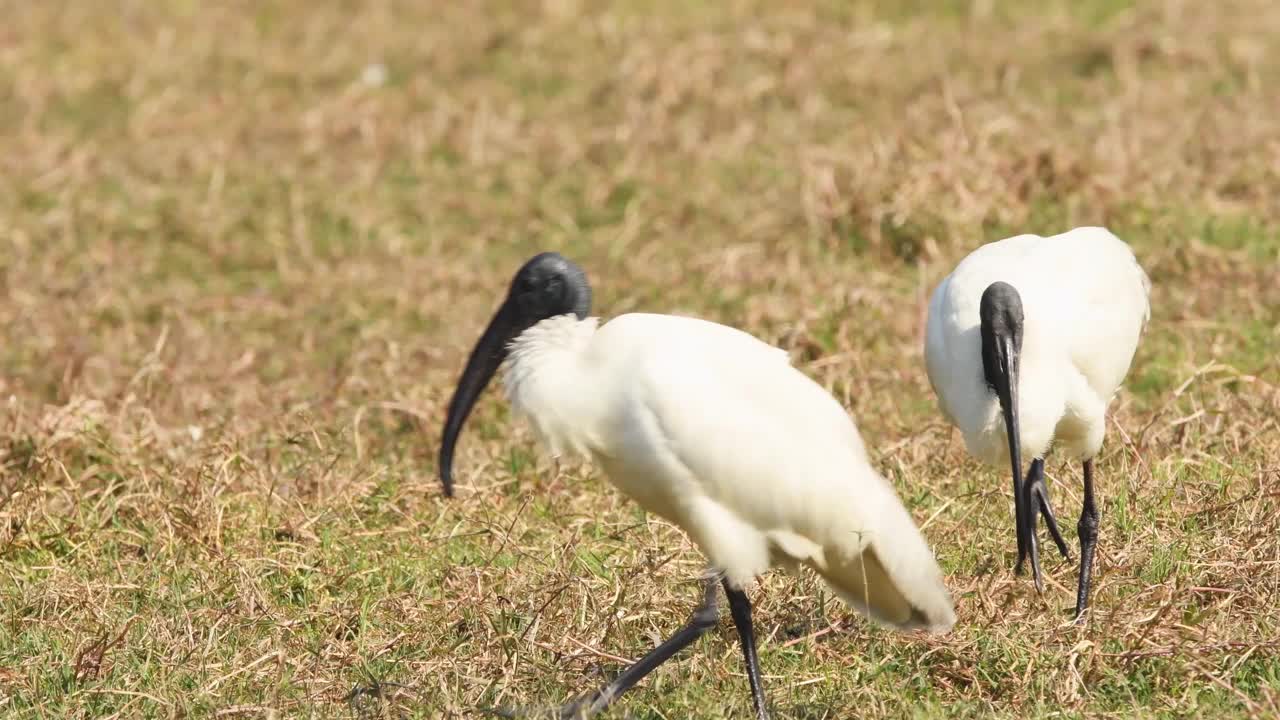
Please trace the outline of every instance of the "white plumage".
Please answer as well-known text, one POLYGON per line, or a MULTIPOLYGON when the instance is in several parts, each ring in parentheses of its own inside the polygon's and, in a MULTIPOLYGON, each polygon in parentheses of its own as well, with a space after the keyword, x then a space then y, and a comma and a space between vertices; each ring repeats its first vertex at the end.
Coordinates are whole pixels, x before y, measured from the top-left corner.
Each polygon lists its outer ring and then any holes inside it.
POLYGON ((1041 456, 1055 438, 1067 454, 1082 460, 1095 455, 1101 447, 1106 407, 1127 373, 1149 315, 1149 280, 1126 243, 1102 227, 1082 227, 1054 236, 1021 235, 983 245, 961 261, 934 291, 928 313, 926 359, 928 376, 945 415, 962 431, 968 450, 987 464, 1008 463, 1008 448, 996 396, 985 386, 980 352, 979 303, 983 291, 998 279, 1014 286, 1021 296, 1025 315, 1020 392, 1022 448, 1025 454, 1041 456))
POLYGON ((943 413, 959 428, 970 453, 993 466, 1010 463, 1009 444, 1001 405, 984 366, 980 308, 985 291, 999 281, 1014 287, 1024 313, 1015 398, 1022 454, 1041 459, 1053 443, 1074 459, 1088 461, 1098 453, 1104 439, 1106 408, 1126 375, 1149 316, 1150 281, 1129 247, 1112 233, 1100 227, 1081 227, 1055 236, 1022 235, 984 245, 962 260, 934 291, 929 307, 925 352, 927 372, 943 413))
MULTIPOLYGON (((646 508, 685 529, 722 578, 742 644, 757 718, 767 718, 745 587, 773 565, 813 567, 846 602, 891 627, 946 630, 956 622, 951 600, 931 550, 887 481, 870 464, 858 431, 836 399, 791 365, 785 352, 738 330, 689 317, 629 313, 602 325, 589 316, 590 290, 582 270, 557 254, 545 253, 532 259, 515 275, 508 296, 473 351, 450 406, 441 444, 440 471, 446 494, 451 494, 452 452, 471 407, 504 360, 509 358, 506 385, 508 397, 553 453, 577 451, 593 459, 619 489, 646 508)), ((701 605, 683 629, 594 694, 558 709, 560 718, 596 713, 654 668, 715 624, 715 585, 708 585, 701 605)))
POLYGON ((713 564, 737 587, 746 587, 773 564, 811 566, 845 599, 880 622, 904 628, 930 627, 945 631, 954 621, 952 605, 932 553, 889 484, 870 465, 859 433, 837 400, 790 364, 786 353, 736 329, 694 318, 628 313, 598 328, 595 319, 579 320, 570 314, 541 321, 514 340, 506 383, 510 400, 552 450, 577 449, 595 460, 618 488, 647 509, 684 528, 713 564))

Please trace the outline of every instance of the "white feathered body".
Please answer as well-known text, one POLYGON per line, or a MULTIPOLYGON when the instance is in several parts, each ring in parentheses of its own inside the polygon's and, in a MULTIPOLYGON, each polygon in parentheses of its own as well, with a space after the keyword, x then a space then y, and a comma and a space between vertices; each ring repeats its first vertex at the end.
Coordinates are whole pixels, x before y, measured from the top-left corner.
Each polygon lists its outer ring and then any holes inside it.
POLYGON ((871 467, 858 431, 842 407, 826 391, 791 365, 785 352, 735 329, 690 317, 628 313, 597 328, 597 321, 564 316, 542 321, 513 341, 506 383, 509 398, 555 454, 573 449, 592 457, 617 487, 647 509, 682 527, 734 586, 745 587, 772 565, 813 567, 850 604, 886 625, 946 630, 955 622, 954 610, 933 554, 888 482, 871 467))
POLYGON ((1106 408, 1128 371, 1149 315, 1150 282, 1128 245, 1102 227, 1081 227, 1055 236, 1022 235, 984 245, 966 257, 935 291, 930 302, 925 349, 927 372, 943 413, 961 430, 970 453, 989 464, 1002 465, 1008 462, 1007 437, 997 397, 985 382, 981 356, 979 306, 983 291, 996 280, 1011 284, 1022 298, 1024 322, 1018 386, 1019 431, 1023 456, 1042 457, 1053 442, 1074 458, 1087 459, 1097 454, 1103 441, 1106 408))

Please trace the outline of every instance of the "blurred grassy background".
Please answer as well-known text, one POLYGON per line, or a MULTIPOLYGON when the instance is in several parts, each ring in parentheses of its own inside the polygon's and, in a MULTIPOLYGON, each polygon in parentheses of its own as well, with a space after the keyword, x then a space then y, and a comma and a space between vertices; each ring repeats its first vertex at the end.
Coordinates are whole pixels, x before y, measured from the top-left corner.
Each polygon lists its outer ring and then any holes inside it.
MULTIPOLYGON (((700 557, 678 530, 640 513, 587 466, 549 464, 501 401, 483 402, 459 449, 460 498, 442 501, 432 460, 444 405, 467 351, 521 260, 543 248, 570 254, 593 276, 599 314, 685 311, 745 329, 781 346, 843 401, 936 549, 957 600, 960 626, 943 639, 893 635, 866 625, 812 580, 770 575, 754 594, 768 691, 777 717, 1259 717, 1280 715, 1280 514, 1277 510, 1280 294, 1280 128, 1274 96, 1280 77, 1280 5, 1270 2, 818 2, 801 9, 763 2, 305 3, 6 3, 0 32, 0 700, 0 712, 16 717, 453 717, 487 703, 556 702, 585 691, 680 624, 695 601, 700 557), (1094 616, 1084 629, 1068 625, 1076 567, 1047 557, 1049 589, 1042 598, 1011 572, 1014 551, 1004 475, 974 463, 936 411, 921 362, 924 303, 935 282, 978 243, 1021 232, 1049 233, 1103 223, 1132 243, 1155 284, 1155 314, 1115 412, 1099 474, 1103 521, 1094 616)), ((611 717, 738 717, 751 707, 729 622, 623 699, 611 717)), ((1055 458, 1048 467, 1059 513, 1076 517, 1080 472, 1055 458)))

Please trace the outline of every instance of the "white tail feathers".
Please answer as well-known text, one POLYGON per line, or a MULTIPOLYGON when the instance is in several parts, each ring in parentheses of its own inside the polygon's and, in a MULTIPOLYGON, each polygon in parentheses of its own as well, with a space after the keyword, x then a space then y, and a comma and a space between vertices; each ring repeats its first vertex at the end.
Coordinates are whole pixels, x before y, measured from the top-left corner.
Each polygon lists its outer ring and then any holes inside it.
POLYGON ((952 599, 943 582, 941 571, 932 552, 911 517, 883 478, 877 477, 880 482, 879 492, 867 492, 872 485, 865 486, 858 502, 865 509, 862 515, 871 526, 864 532, 831 539, 815 550, 797 557, 813 568, 844 601, 881 624, 901 630, 924 629, 939 633, 949 630, 956 622, 952 599))
POLYGON ((828 563, 826 568, 814 567, 838 596, 853 607, 879 623, 900 630, 925 629, 939 633, 947 631, 954 625, 956 618, 949 594, 939 579, 920 577, 894 577, 871 545, 859 554, 842 562, 828 563))

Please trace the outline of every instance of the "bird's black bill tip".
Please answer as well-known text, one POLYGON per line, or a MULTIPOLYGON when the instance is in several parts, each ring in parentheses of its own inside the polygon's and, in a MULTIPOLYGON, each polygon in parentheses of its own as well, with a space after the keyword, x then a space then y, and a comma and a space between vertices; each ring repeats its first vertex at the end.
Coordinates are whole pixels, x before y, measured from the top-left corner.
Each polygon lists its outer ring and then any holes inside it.
MULTIPOLYGON (((455 492, 452 472, 448 462, 442 461, 440 464, 440 469, 438 476, 440 482, 443 495, 446 499, 454 498, 455 492)), ((442 457, 447 452, 451 456, 453 452, 454 442, 446 446, 442 446, 441 451, 442 457)), ((457 434, 455 431, 454 435, 456 439, 457 434)))
POLYGON ((452 447, 448 447, 448 451, 446 454, 446 446, 442 444, 437 464, 438 470, 438 476, 442 487, 443 495, 447 498, 452 498, 454 495, 454 489, 452 469, 452 457, 453 451, 452 447))

